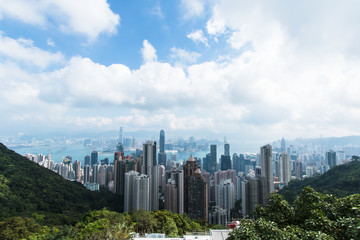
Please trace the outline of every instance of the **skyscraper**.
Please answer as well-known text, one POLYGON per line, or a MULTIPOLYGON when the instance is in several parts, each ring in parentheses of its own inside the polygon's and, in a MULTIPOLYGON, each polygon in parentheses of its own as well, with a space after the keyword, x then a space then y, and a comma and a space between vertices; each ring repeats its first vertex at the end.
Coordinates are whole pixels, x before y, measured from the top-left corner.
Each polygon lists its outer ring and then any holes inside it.
POLYGON ((272 149, 271 145, 266 145, 260 148, 261 169, 259 169, 261 173, 262 174, 256 174, 257 179, 258 183, 259 199, 259 204, 265 205, 268 203, 268 199, 270 195, 270 193, 274 192, 274 187, 272 171, 272 149))
POLYGON ((220 183, 216 186, 216 205, 227 211, 227 215, 229 222, 230 220, 230 210, 235 207, 235 186, 232 182, 231 179, 221 179, 220 183))
POLYGON ((215 145, 210 145, 210 161, 209 172, 213 174, 217 169, 217 146, 215 145))
POLYGON ((221 155, 221 170, 224 171, 230 169, 232 169, 231 164, 231 160, 230 155, 221 155))
POLYGON ((73 169, 75 174, 75 181, 78 181, 79 182, 81 178, 81 162, 77 160, 76 160, 73 165, 73 169))
POLYGON ((89 165, 85 165, 84 168, 84 183, 90 183, 90 167, 89 165))
POLYGON ((224 143, 224 155, 226 156, 230 156, 230 144, 228 143, 224 143))
POLYGON ((163 165, 166 166, 166 162, 165 145, 165 134, 164 130, 161 130, 160 133, 160 151, 158 155, 158 163, 159 165, 163 165))
POLYGON ((184 211, 184 177, 183 170, 181 170, 175 169, 177 170, 172 170, 170 173, 170 178, 167 180, 165 198, 165 208, 175 213, 182 214, 184 211))
POLYGON ((96 151, 92 151, 91 156, 91 166, 95 164, 98 164, 98 152, 96 151))
POLYGON ((272 167, 272 146, 268 144, 260 148, 261 168, 261 176, 263 176, 265 178, 268 190, 269 190, 269 193, 272 193, 274 190, 273 182, 272 167))
POLYGON ((290 156, 285 152, 282 152, 280 156, 280 182, 287 186, 290 180, 291 176, 290 160, 290 156))
POLYGON ((119 143, 123 144, 123 127, 120 127, 119 132, 119 143))
POLYGON ((191 156, 186 162, 184 169, 184 211, 188 214, 190 218, 208 220, 208 197, 207 190, 208 186, 204 178, 201 174, 200 168, 197 165, 195 159, 191 156))
POLYGON ((150 207, 151 211, 155 211, 159 209, 159 177, 158 168, 156 160, 156 142, 152 141, 147 141, 147 142, 143 144, 143 150, 142 173, 148 175, 150 179, 150 207))
POLYGON ((90 156, 88 155, 87 154, 84 158, 84 165, 90 165, 91 164, 90 161, 90 156))
POLYGON ((332 150, 328 151, 330 152, 326 152, 325 159, 326 157, 326 161, 329 166, 329 168, 334 168, 332 167, 336 166, 336 152, 332 150))

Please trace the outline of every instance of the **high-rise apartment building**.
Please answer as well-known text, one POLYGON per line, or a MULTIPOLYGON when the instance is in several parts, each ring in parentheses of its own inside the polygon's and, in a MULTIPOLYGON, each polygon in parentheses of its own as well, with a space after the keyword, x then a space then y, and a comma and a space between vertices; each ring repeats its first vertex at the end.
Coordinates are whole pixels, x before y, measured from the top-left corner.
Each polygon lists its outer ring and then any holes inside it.
POLYGON ((84 168, 84 184, 86 183, 90 183, 90 171, 91 169, 89 165, 85 165, 84 168))
POLYGON ((81 178, 81 162, 77 160, 76 160, 73 165, 73 168, 75 176, 74 177, 75 181, 76 181, 80 182, 81 178))
POLYGON ((221 179, 220 183, 216 186, 216 205, 227 211, 228 220, 230 221, 230 210, 235 207, 235 186, 232 182, 231 179, 221 179))
POLYGON ((286 152, 282 152, 279 159, 280 161, 280 182, 287 186, 291 178, 291 170, 290 161, 290 157, 286 152))
POLYGON ((170 177, 167 181, 165 195, 165 208, 172 212, 180 214, 184 213, 184 175, 183 170, 181 170, 175 169, 170 172, 170 177))
POLYGON ((208 220, 208 198, 207 189, 208 187, 204 177, 201 174, 200 168, 197 165, 195 159, 191 156, 186 162, 183 169, 184 171, 184 211, 188 214, 190 218, 208 220))
POLYGON ((272 168, 272 146, 268 144, 260 148, 261 169, 261 176, 264 178, 266 186, 266 194, 268 195, 274 191, 273 177, 272 168))

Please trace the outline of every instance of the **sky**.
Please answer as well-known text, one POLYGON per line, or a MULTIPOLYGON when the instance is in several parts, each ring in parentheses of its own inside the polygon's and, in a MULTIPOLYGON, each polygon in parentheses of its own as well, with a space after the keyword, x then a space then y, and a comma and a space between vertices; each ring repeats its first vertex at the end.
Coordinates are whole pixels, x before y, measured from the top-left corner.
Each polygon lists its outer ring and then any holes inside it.
POLYGON ((1 135, 46 133, 97 132, 115 130, 123 125, 125 131, 158 131, 163 128, 168 134, 190 136, 226 136, 229 141, 268 141, 281 138, 360 135, 360 27, 360 2, 355 0, 337 1, 331 0, 305 1, 175 0, 171 1, 137 0, 0 0, 0 131, 1 135))

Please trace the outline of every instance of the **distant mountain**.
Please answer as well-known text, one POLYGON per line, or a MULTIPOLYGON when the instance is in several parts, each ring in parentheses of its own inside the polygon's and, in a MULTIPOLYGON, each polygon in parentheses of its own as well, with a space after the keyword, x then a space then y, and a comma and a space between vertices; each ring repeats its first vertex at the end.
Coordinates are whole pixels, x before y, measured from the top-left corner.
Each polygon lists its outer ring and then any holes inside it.
POLYGON ((310 186, 319 192, 329 194, 333 194, 338 197, 343 197, 354 194, 360 194, 360 160, 355 160, 346 164, 340 165, 333 168, 321 175, 303 179, 304 180, 294 180, 290 181, 289 185, 278 192, 285 197, 284 198, 290 202, 294 201, 296 196, 300 194, 303 188, 307 186, 310 186))
POLYGON ((100 192, 92 192, 88 190, 79 183, 66 180, 56 173, 28 160, 28 159, 8 149, 0 142, 0 221, 8 217, 17 216, 31 216, 35 213, 44 215, 46 221, 55 224, 69 224, 74 223, 79 220, 82 215, 90 210, 99 209, 106 207, 111 210, 120 211, 122 204, 119 198, 107 190, 102 188, 100 192))

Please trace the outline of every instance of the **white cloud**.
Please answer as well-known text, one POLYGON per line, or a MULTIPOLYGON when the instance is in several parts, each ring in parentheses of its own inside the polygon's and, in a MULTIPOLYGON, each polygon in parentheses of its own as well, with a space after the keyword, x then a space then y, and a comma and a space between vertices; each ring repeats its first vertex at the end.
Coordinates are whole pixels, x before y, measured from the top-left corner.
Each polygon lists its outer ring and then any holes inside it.
POLYGON ((207 1, 205 0, 181 0, 180 4, 180 8, 181 6, 183 12, 184 18, 198 17, 203 15, 205 10, 205 5, 207 1))
POLYGON ((204 44, 205 44, 206 47, 209 47, 208 40, 204 35, 203 31, 201 30, 198 30, 194 31, 188 34, 187 37, 197 43, 200 42, 204 44))
MULTIPOLYGON (((356 24, 344 24, 349 21, 348 14, 353 19, 357 19, 356 11, 347 5, 342 6, 340 16, 334 15, 342 24, 335 24, 334 29, 342 34, 335 36, 327 22, 334 23, 329 13, 322 13, 315 3, 316 11, 308 8, 308 1, 296 9, 309 9, 306 19, 293 17, 296 12, 292 7, 258 1, 249 2, 224 0, 214 5, 211 18, 207 21, 207 34, 214 36, 234 50, 225 62, 216 60, 198 63, 198 54, 176 47, 170 49, 170 57, 186 63, 180 67, 157 61, 156 49, 145 39, 141 50, 144 62, 138 69, 130 70, 127 66, 120 64, 106 66, 80 56, 73 57, 60 69, 38 75, 27 73, 14 63, 2 64, 0 74, 1 83, 5 90, 0 90, 0 97, 3 103, 0 109, 16 109, 17 112, 9 114, 20 119, 32 114, 32 110, 38 113, 55 105, 61 114, 49 111, 63 121, 66 115, 72 116, 67 124, 85 127, 90 126, 113 129, 123 123, 132 128, 163 128, 210 132, 245 139, 261 139, 265 141, 284 136, 288 138, 356 134, 360 134, 358 123, 360 119, 360 99, 358 95, 360 72, 360 58, 356 46, 360 39, 360 31, 356 24), (24 92, 17 92, 17 86, 21 86, 24 92), (16 101, 15 95, 25 95, 16 101), (242 51, 244 44, 252 45, 242 51), (3 79, 12 79, 11 83, 3 79), (87 113, 81 116, 80 111, 87 113)), ((203 32, 199 30, 187 36, 195 41, 208 44, 203 32)), ((33 42, 25 40, 13 40, 23 48, 33 48, 33 42)), ((20 62, 24 60, 11 58, 20 62)))
POLYGON ((0 33, 0 57, 4 57, 13 60, 21 62, 31 66, 36 66, 41 68, 45 68, 52 64, 64 63, 64 56, 60 52, 54 53, 48 52, 34 46, 32 40, 20 38, 16 40, 2 35, 0 33))
POLYGON ((120 16, 112 12, 106 0, 94 0, 90 1, 84 0, 79 0, 75 1, 69 0, 13 0, 9 1, 5 0, 0 0, 0 19, 6 17, 13 18, 28 24, 46 27, 50 22, 54 22, 61 30, 67 33, 73 33, 87 36, 90 41, 94 40, 102 33, 112 34, 116 33, 116 29, 120 22, 120 16))
POLYGON ((142 55, 144 63, 148 62, 152 62, 157 61, 156 49, 147 41, 149 40, 144 40, 143 43, 143 48, 141 50, 142 55))
POLYGON ((184 64, 191 64, 196 63, 201 54, 200 54, 196 52, 190 52, 180 48, 172 47, 170 50, 170 57, 176 61, 176 63, 180 65, 181 66, 184 64))

